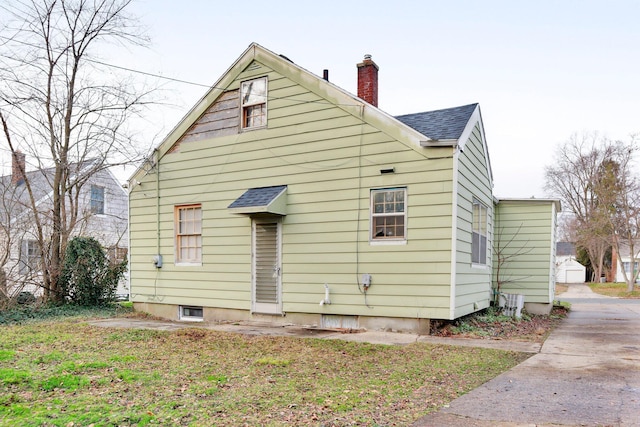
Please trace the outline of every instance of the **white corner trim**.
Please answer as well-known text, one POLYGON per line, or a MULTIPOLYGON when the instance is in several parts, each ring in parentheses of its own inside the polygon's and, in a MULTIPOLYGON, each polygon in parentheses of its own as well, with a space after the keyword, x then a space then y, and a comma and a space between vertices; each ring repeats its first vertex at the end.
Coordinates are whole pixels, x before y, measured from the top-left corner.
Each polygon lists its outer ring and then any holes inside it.
MULTIPOLYGON (((462 151, 463 150, 467 141, 470 137, 477 122, 481 122, 480 112, 479 109, 479 105, 476 106, 458 140, 458 145, 462 151)), ((484 141, 484 131, 480 125, 481 136, 484 141)))
POLYGON ((482 118, 479 104, 478 104, 469 119, 458 141, 458 146, 460 151, 464 151, 465 145, 471 135, 476 124, 479 124, 479 128, 483 152, 488 171, 488 175, 490 180, 490 187, 493 188, 493 176, 491 164, 489 156, 488 146, 486 140, 482 118))
POLYGON ((452 228, 451 237, 452 241, 451 252, 451 267, 450 296, 449 319, 453 320, 455 315, 456 299, 456 282, 457 260, 457 252, 458 248, 457 235, 459 188, 458 169, 459 155, 460 151, 456 149, 453 156, 452 193, 452 228))

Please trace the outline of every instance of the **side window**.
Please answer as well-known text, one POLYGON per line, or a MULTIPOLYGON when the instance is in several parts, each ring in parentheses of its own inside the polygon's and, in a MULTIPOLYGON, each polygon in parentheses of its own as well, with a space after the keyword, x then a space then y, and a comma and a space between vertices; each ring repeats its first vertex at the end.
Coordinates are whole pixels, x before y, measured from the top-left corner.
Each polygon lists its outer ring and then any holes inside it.
POLYGON ((472 264, 487 265, 487 216, 488 208, 479 201, 474 198, 473 200, 472 225, 472 264))
POLYGON ((41 265, 41 251, 37 241, 25 239, 21 241, 20 256, 19 273, 24 275, 31 273, 39 272, 41 265))
POLYGON ((176 263, 191 264, 200 264, 202 261, 202 216, 201 205, 196 205, 177 206, 175 209, 175 223, 176 259, 176 263))
POLYGON ((247 129, 266 127, 267 107, 266 103, 267 97, 267 78, 263 77, 258 79, 247 81, 241 83, 241 91, 240 95, 241 101, 241 121, 242 119, 241 129, 247 129))
POLYGON ((104 198, 104 187, 92 185, 90 191, 90 209, 92 213, 101 215, 104 214, 105 199, 104 198))
POLYGON ((128 248, 124 247, 116 246, 112 246, 108 248, 107 253, 109 260, 111 264, 115 264, 123 262, 127 257, 128 252, 128 248))
POLYGON ((402 241, 406 240, 406 219, 407 215, 406 202, 406 188, 394 188, 390 189, 371 190, 371 216, 370 220, 371 224, 371 233, 370 237, 371 241, 390 241, 388 240, 402 241))

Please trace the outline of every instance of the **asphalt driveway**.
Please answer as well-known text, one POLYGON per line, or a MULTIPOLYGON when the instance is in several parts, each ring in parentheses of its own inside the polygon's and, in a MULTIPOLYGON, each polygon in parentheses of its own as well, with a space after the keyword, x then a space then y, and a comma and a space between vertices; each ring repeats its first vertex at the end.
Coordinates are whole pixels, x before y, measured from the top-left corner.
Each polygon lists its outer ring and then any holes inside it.
POLYGON ((572 303, 572 310, 562 325, 553 332, 543 345, 541 351, 521 364, 452 402, 449 406, 416 422, 413 427, 433 426, 438 427, 456 426, 473 427, 544 426, 640 426, 640 300, 626 300, 602 297, 592 293, 586 285, 571 285, 568 291, 558 298, 572 303))

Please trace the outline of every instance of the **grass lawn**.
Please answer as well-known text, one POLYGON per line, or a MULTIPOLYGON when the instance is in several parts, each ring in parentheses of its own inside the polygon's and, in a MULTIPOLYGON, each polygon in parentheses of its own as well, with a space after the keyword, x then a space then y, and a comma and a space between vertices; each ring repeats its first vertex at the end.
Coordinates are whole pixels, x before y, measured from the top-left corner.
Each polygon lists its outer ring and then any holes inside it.
POLYGON ((524 360, 528 355, 487 349, 440 346, 418 343, 405 346, 387 346, 329 340, 282 337, 246 336, 194 328, 172 331, 110 329, 90 326, 80 318, 69 320, 42 321, 0 326, 0 426, 132 426, 157 425, 276 426, 287 425, 362 426, 407 425, 427 413, 435 410, 524 360))
POLYGON ((627 292, 627 287, 626 283, 588 283, 588 285, 592 290, 594 292, 600 294, 614 297, 627 298, 640 298, 640 288, 636 285, 632 292, 627 292))

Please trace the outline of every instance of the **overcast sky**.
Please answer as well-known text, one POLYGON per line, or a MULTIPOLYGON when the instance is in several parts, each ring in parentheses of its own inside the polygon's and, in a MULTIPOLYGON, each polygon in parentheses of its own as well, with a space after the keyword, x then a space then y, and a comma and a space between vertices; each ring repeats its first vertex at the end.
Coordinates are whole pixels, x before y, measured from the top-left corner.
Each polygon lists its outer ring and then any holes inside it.
MULTIPOLYGON (((111 63, 211 86, 253 41, 288 58, 300 66, 320 76, 325 68, 330 70, 330 81, 352 93, 356 93, 356 64, 368 53, 379 66, 379 108, 394 116, 480 102, 494 175, 495 193, 498 197, 544 197, 544 167, 552 163, 555 147, 575 133, 597 131, 613 139, 626 139, 640 131, 640 20, 640 1, 539 0, 533 1, 456 1, 430 0, 408 1, 257 1, 137 0, 130 10, 140 17, 152 41, 150 49, 123 51, 101 58, 111 63)), ((206 91, 205 87, 166 82, 172 103, 149 118, 155 131, 164 137, 206 91)))

